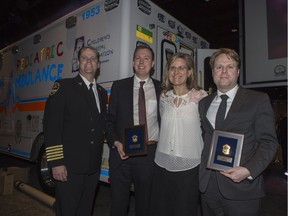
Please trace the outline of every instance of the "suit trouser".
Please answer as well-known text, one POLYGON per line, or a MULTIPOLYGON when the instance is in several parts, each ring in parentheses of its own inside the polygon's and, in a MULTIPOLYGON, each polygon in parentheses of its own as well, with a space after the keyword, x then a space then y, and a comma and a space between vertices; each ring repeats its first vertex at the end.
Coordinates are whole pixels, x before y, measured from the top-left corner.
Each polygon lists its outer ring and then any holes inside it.
POLYGON ((202 210, 203 216, 259 216, 261 209, 261 199, 239 200, 231 200, 225 198, 221 193, 218 186, 217 177, 214 170, 210 177, 209 183, 206 192, 201 194, 201 198, 202 210))
POLYGON ((132 181, 134 183, 135 197, 135 206, 136 216, 147 216, 149 207, 151 191, 153 175, 155 153, 156 149, 156 145, 148 145, 147 154, 146 156, 140 156, 130 157, 126 160, 122 161, 120 165, 116 169, 110 170, 111 186, 112 197, 111 212, 111 216, 127 216, 130 200, 130 194, 132 181))
POLYGON ((89 174, 77 174, 69 172, 68 175, 68 182, 62 182, 56 181, 56 216, 90 216, 92 213, 96 189, 99 179, 99 172, 88 175, 89 174))

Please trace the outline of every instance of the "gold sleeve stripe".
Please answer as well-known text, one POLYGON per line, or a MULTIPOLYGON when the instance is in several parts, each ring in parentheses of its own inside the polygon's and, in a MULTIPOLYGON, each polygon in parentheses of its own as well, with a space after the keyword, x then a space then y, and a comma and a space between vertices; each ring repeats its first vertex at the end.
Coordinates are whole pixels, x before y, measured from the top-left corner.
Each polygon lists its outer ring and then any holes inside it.
POLYGON ((60 144, 58 145, 57 145, 46 147, 46 151, 52 150, 56 148, 63 148, 63 146, 64 145, 60 144))
POLYGON ((47 156, 47 159, 50 159, 56 157, 60 157, 58 156, 64 157, 63 154, 64 153, 57 153, 59 154, 54 154, 47 156))
POLYGON ((48 161, 51 160, 55 160, 55 158, 58 158, 58 160, 60 156, 60 158, 64 158, 63 153, 54 153, 56 154, 47 155, 47 159, 48 161))
POLYGON ((63 151, 61 150, 59 151, 50 152, 48 153, 49 152, 46 153, 47 157, 52 156, 56 154, 63 154, 63 151))
POLYGON ((49 159, 56 157, 64 157, 62 153, 58 154, 55 154, 51 155, 48 157, 46 158, 49 159))
POLYGON ((51 158, 61 156, 59 155, 63 156, 63 154, 64 153, 60 152, 58 153, 47 155, 47 158, 51 158))
POLYGON ((63 155, 61 156, 56 157, 56 156, 51 158, 47 158, 47 161, 52 161, 62 159, 64 158, 63 155))

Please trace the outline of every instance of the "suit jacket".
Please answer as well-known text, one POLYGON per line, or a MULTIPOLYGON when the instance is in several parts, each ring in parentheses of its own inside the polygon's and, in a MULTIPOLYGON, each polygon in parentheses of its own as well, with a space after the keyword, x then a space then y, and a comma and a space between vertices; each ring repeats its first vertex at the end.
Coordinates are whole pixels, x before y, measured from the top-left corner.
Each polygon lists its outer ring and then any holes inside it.
POLYGON ((106 90, 97 84, 97 88, 101 109, 101 114, 98 110, 89 97, 88 88, 82 79, 79 75, 74 78, 60 80, 55 82, 52 92, 49 97, 46 104, 44 116, 44 131, 45 141, 48 163, 51 167, 62 165, 66 165, 67 169, 76 173, 92 173, 100 170, 104 136, 107 99, 107 94, 106 90), (57 153, 55 149, 59 151, 57 153), (63 158, 61 155, 63 152, 63 158))
MULTIPOLYGON (((223 126, 221 130, 235 133, 244 134, 244 139, 240 164, 240 166, 246 167, 250 172, 253 180, 246 179, 239 183, 235 183, 218 172, 216 172, 219 188, 224 197, 229 199, 244 200, 257 198, 264 196, 263 179, 261 174, 271 161, 272 160, 277 148, 277 139, 275 130, 274 113, 272 109, 268 95, 263 93, 245 89, 239 87, 229 111, 225 119, 223 126)), ((202 99, 199 104, 199 110, 203 132, 204 142, 204 147, 202 153, 200 168, 200 191, 205 192, 210 179, 211 170, 206 169, 210 148, 210 146, 214 129, 206 117, 207 111, 217 93, 214 93, 202 99)))
MULTIPOLYGON (((120 80, 114 82, 112 86, 109 105, 107 119, 107 125, 108 141, 110 149, 109 164, 109 169, 112 170, 117 167, 121 163, 121 159, 118 153, 117 149, 114 148, 114 142, 117 141, 123 142, 124 129, 130 127, 134 126, 133 111, 133 92, 134 76, 128 78, 120 80)), ((154 84, 157 101, 158 111, 157 115, 158 117, 158 122, 160 123, 159 103, 159 99, 161 90, 161 82, 157 80, 153 79, 152 80, 154 84)))

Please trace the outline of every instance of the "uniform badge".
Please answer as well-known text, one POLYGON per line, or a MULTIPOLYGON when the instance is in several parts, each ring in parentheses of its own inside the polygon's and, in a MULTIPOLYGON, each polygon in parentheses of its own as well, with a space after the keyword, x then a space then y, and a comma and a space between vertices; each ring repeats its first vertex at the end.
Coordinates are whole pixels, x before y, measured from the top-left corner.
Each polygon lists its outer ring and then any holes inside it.
POLYGON ((59 90, 60 86, 61 85, 57 82, 55 82, 53 86, 51 91, 50 96, 52 96, 59 90))

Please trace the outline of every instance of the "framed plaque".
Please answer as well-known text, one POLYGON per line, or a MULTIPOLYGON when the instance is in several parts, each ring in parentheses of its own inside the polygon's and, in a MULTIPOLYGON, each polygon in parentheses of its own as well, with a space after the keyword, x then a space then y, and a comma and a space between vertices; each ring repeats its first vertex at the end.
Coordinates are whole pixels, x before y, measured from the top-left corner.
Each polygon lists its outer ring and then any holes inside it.
POLYGON ((231 168, 239 165, 241 157, 242 148, 243 144, 244 136, 243 134, 240 134, 222 131, 215 130, 213 134, 212 140, 209 157, 207 165, 207 168, 215 170, 222 171, 228 168, 231 168))
POLYGON ((124 149, 125 155, 130 156, 136 156, 143 155, 147 154, 146 133, 146 129, 145 125, 139 125, 135 126, 128 128, 125 129, 124 140, 124 149))

